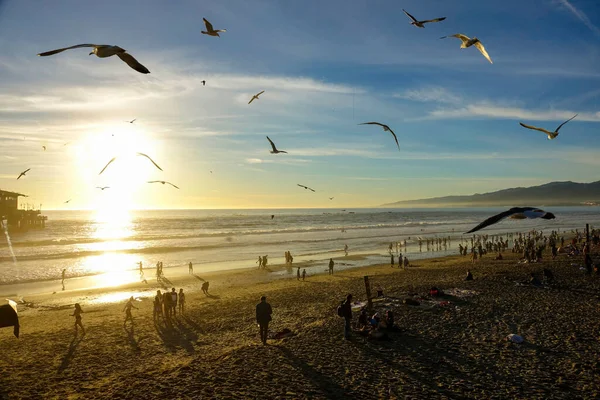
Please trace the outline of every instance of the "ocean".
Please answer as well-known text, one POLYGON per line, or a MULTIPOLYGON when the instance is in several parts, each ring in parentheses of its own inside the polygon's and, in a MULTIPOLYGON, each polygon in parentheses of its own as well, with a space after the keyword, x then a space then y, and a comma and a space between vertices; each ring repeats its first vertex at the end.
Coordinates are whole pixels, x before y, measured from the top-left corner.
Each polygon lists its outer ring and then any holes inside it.
MULTIPOLYGON (((192 261, 195 272, 256 267, 259 255, 269 255, 269 265, 284 264, 284 251, 290 251, 296 261, 303 261, 326 265, 328 258, 342 256, 344 245, 348 245, 350 255, 362 254, 370 257, 366 263, 389 262, 388 247, 390 243, 407 240, 407 248, 400 250, 412 259, 444 255, 439 252, 418 251, 418 238, 451 237, 451 243, 446 253, 455 253, 462 234, 486 218, 504 210, 500 208, 421 209, 288 209, 266 210, 165 210, 133 211, 116 215, 99 215, 92 211, 47 211, 48 221, 45 229, 22 232, 8 232, 16 262, 12 257, 7 236, 3 234, 0 247, 0 293, 10 291, 11 285, 60 279, 62 269, 71 278, 110 273, 126 273, 135 278, 139 261, 143 262, 147 279, 153 277, 153 267, 162 260, 167 276, 169 268, 183 267, 192 261)), ((558 217, 554 220, 505 220, 478 233, 485 234, 505 234, 509 232, 526 232, 533 229, 546 231, 578 229, 582 231, 587 223, 593 226, 600 226, 600 215, 598 207, 557 207, 549 209, 558 217)), ((365 265, 365 260, 347 265, 365 265)))

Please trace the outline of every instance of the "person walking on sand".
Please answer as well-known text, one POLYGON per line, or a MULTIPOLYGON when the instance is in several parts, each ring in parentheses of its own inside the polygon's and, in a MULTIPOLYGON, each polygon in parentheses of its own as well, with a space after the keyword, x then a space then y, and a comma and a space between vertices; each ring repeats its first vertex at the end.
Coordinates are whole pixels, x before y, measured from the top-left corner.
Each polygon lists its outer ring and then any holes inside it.
POLYGON ((156 267, 156 279, 158 283, 160 280, 160 264, 161 263, 157 262, 156 267))
POLYGON ((268 259, 268 255, 264 255, 263 258, 263 269, 266 269, 267 267, 268 259))
POLYGON ((299 282, 301 274, 300 272, 300 268, 298 265, 297 270, 297 279, 299 282))
POLYGON ((123 311, 126 312, 126 316, 124 322, 124 326, 125 328, 127 320, 131 321, 132 327, 133 325, 133 318, 131 313, 131 309, 133 308, 137 309, 138 308, 133 305, 134 298, 132 295, 129 300, 127 302, 123 311))
POLYGON ((258 269, 261 269, 262 267, 263 261, 262 256, 259 256, 258 259, 257 264, 258 262, 258 269))
POLYGON ((172 313, 175 318, 176 316, 178 299, 178 296, 175 288, 173 286, 171 293, 170 292, 171 299, 171 303, 172 313))
POLYGON ((85 329, 82 324, 82 319, 81 315, 83 312, 79 303, 76 303, 74 313, 71 315, 75 317, 75 326, 74 324, 75 331, 75 335, 74 333, 75 339, 78 335, 78 327, 81 327, 83 337, 85 334, 85 329))
POLYGON ((329 270, 329 275, 333 275, 334 264, 335 264, 332 258, 330 258, 329 265, 328 264, 329 270))
POLYGON ((345 256, 348 256, 348 245, 346 244, 345 243, 344 248, 345 256))
POLYGON ((188 272, 191 276, 193 273, 193 265, 191 261, 190 261, 188 265, 188 272))
POLYGON ((306 275, 306 269, 303 269, 302 276, 302 280, 305 281, 306 275))
POLYGON ((342 304, 342 314, 344 318, 345 322, 344 327, 344 338, 349 341, 350 338, 351 328, 352 314, 352 310, 351 306, 352 302, 352 294, 348 294, 345 301, 342 304))
POLYGON ((153 306, 153 318, 156 322, 156 320, 159 316, 163 316, 162 307, 162 299, 163 297, 160 290, 157 290, 157 293, 154 299, 153 306))
POLYGON ((268 327, 269 323, 272 319, 272 309, 270 304, 266 302, 266 296, 262 296, 260 302, 256 306, 256 320, 259 326, 259 331, 261 340, 264 346, 267 344, 268 327))
POLYGON ((393 269, 394 265, 394 254, 392 253, 390 253, 391 261, 391 266, 393 269))
POLYGON ((179 311, 181 315, 183 315, 185 304, 185 295, 183 289, 184 288, 180 288, 178 296, 178 301, 179 311))
POLYGON ((66 269, 63 269, 62 272, 62 282, 61 280, 62 287, 63 292, 65 289, 65 283, 64 283, 65 281, 66 269))

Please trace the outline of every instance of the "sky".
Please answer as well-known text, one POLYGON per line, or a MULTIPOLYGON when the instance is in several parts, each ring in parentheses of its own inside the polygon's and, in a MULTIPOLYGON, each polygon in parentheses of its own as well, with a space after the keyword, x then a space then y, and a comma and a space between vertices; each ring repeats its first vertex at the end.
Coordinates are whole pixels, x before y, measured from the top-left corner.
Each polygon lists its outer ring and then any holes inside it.
POLYGON ((595 0, 463 1, 432 0, 298 1, 258 0, 198 1, 63 1, 3 0, 0 15, 0 188, 30 195, 20 203, 42 204, 44 209, 145 208, 232 208, 369 207, 401 200, 474 193, 567 180, 586 182, 598 180, 600 103, 600 5, 595 0), (123 47, 152 72, 141 75, 116 58, 88 56, 91 49, 74 49, 48 57, 36 57, 37 53, 82 43, 108 44, 123 47), (495 63, 491 64, 474 48, 460 49, 460 39, 439 37, 457 33, 479 38, 495 63), (519 122, 552 129, 578 112, 579 116, 562 128, 556 140, 519 126, 519 122), (411 25, 402 8, 419 19, 448 18, 420 29, 411 25), (225 32, 219 37, 203 36, 203 16, 225 32), (398 134, 399 152, 391 135, 377 126, 357 124, 372 121, 386 123, 398 134), (271 154, 267 136, 289 154, 271 154), (160 171, 135 152, 147 153, 164 171, 160 171), (176 189, 150 180, 167 180, 181 188, 176 189), (115 155, 116 159, 102 175, 97 174, 115 155), (260 99, 248 104, 253 94, 265 90, 260 99), (31 167, 26 176, 16 180, 20 172, 31 167), (298 187, 297 183, 311 187, 315 193, 298 187))

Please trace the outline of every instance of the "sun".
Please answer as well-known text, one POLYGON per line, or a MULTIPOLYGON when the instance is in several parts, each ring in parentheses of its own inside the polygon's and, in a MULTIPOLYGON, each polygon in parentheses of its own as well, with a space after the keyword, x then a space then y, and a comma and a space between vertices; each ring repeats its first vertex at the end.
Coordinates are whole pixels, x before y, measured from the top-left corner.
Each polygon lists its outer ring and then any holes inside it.
POLYGON ((122 123, 105 126, 90 131, 85 138, 78 143, 75 149, 80 182, 85 185, 90 203, 88 207, 102 214, 101 220, 125 217, 123 213, 136 208, 135 195, 154 176, 156 168, 150 160, 137 154, 142 153, 154 155, 157 146, 155 142, 147 133, 144 128, 138 125, 122 123), (100 176, 99 173, 113 157, 115 159, 100 176), (96 187, 109 187, 103 191, 96 187))

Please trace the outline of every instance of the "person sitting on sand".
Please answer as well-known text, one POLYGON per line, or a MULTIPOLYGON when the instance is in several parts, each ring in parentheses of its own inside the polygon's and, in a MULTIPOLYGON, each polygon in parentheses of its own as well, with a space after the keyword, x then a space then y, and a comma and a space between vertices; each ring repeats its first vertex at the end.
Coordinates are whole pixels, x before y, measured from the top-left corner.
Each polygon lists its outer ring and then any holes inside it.
POLYGON ((539 280, 535 275, 533 272, 530 275, 529 284, 537 287, 541 287, 542 285, 542 284, 539 280))
POLYGON ((124 328, 126 325, 126 321, 130 320, 133 327, 133 318, 131 313, 131 309, 133 308, 137 309, 138 308, 133 305, 134 298, 132 295, 129 300, 127 302, 123 311, 126 312, 126 316, 124 322, 124 328))
POLYGON ((465 279, 467 281, 471 281, 473 280, 473 276, 470 270, 468 270, 467 273, 467 275, 465 279))
POLYGON ((303 269, 302 274, 302 280, 305 281, 306 275, 306 269, 303 269))
POLYGON ((259 326, 259 331, 261 340, 264 346, 267 344, 268 328, 269 323, 272 319, 272 309, 270 304, 266 302, 266 296, 262 296, 260 302, 256 306, 256 320, 259 326))
POLYGON ((83 312, 79 303, 76 303, 74 313, 71 315, 75 317, 75 327, 74 325, 75 331, 75 337, 77 337, 78 333, 78 327, 81 327, 82 332, 82 336, 85 335, 85 330, 82 324, 82 319, 81 315, 83 312))
POLYGON ((362 308, 357 323, 357 328, 359 329, 363 329, 368 327, 369 325, 368 317, 366 308, 362 308))
POLYGON ((162 297, 163 297, 160 290, 157 290, 157 293, 154 299, 153 308, 153 317, 155 320, 160 316, 162 316, 162 297))
POLYGON ((395 327, 394 314, 392 310, 387 310, 385 316, 385 324, 387 328, 388 329, 392 329, 395 327))
POLYGON ((502 252, 498 252, 498 254, 495 259, 496 260, 503 260, 503 257, 501 253, 502 252))
POLYGON ((551 283, 554 281, 554 277, 552 272, 550 269, 546 268, 544 268, 543 273, 543 283, 546 284, 551 283))
POLYGON ((210 282, 206 281, 202 284, 201 288, 203 293, 208 296, 208 293, 209 283, 210 282))
POLYGON ((179 310, 180 314, 183 314, 185 305, 185 296, 184 292, 182 288, 180 288, 178 296, 178 302, 179 310))

